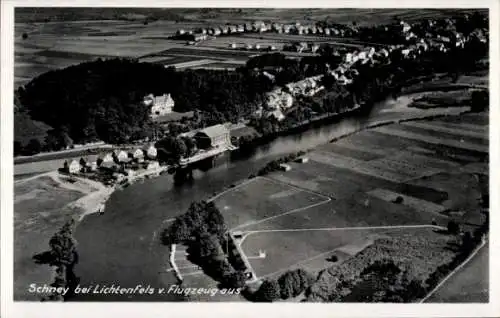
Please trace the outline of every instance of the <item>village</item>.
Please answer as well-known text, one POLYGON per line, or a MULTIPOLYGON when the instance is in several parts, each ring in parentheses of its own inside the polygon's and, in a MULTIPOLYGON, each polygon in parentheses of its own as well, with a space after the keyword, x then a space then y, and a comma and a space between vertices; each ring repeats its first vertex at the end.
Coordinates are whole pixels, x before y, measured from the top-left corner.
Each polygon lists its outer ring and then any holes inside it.
MULTIPOLYGON (((475 37, 483 42, 487 39, 482 31, 478 30, 468 37, 452 31, 453 21, 449 21, 446 28, 436 28, 433 20, 426 22, 430 28, 423 38, 418 37, 412 30, 412 25, 402 21, 396 29, 389 31, 405 38, 409 45, 389 45, 377 48, 370 46, 360 49, 344 49, 335 51, 334 55, 342 57, 342 63, 333 69, 329 69, 328 74, 334 77, 339 85, 350 85, 359 73, 355 67, 367 64, 391 63, 391 54, 398 52, 408 59, 416 59, 421 54, 430 50, 445 52, 453 47, 462 47, 475 37)), ((160 164, 157 157, 157 150, 154 145, 147 142, 143 147, 133 147, 129 149, 117 149, 113 151, 65 161, 62 171, 71 174, 80 174, 103 181, 107 184, 122 183, 141 177, 160 174, 172 166, 160 164)), ((245 122, 236 124, 226 123, 187 132, 177 137, 194 139, 195 148, 188 156, 181 156, 175 165, 183 166, 212 157, 238 148, 230 141, 235 138, 231 132, 248 128, 245 122)), ((266 101, 254 114, 255 118, 272 117, 279 121, 285 120, 287 112, 296 107, 296 100, 302 96, 313 96, 324 89, 322 82, 324 75, 316 75, 297 82, 291 83, 268 92, 266 101)), ((193 36, 196 41, 203 35, 203 40, 209 35, 231 34, 249 32, 272 32, 289 34, 323 34, 327 36, 331 34, 342 36, 357 31, 353 28, 349 31, 313 26, 272 24, 268 25, 262 22, 256 22, 252 24, 189 31, 179 30, 176 36, 193 36)), ((154 120, 160 121, 174 112, 175 101, 169 93, 156 96, 150 94, 144 97, 143 105, 150 108, 150 117, 154 120)), ((309 48, 314 54, 319 49, 319 45, 303 42, 297 44, 297 51, 301 52, 309 48)), ((271 71, 267 70, 262 73, 272 80, 275 78, 271 71)))

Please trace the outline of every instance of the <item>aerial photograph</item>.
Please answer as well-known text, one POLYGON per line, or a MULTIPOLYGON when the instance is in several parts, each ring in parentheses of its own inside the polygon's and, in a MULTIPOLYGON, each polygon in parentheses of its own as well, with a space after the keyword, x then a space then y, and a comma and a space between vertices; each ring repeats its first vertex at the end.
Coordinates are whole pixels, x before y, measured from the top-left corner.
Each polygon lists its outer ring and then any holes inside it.
POLYGON ((174 8, 50 7, 16 7, 14 13, 14 198, 13 295, 16 302, 156 302, 487 303, 491 300, 489 286, 489 9, 378 8, 174 8))

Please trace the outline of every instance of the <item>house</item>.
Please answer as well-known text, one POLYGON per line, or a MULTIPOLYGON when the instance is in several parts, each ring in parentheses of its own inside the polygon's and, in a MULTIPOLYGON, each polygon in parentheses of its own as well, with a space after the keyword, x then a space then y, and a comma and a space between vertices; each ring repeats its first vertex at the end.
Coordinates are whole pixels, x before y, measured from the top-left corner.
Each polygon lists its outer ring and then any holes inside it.
POLYGON ((287 172, 285 171, 289 171, 293 168, 290 165, 286 164, 280 164, 279 166, 281 170, 287 172))
POLYGON ((308 157, 299 157, 296 161, 296 162, 301 163, 306 163, 310 160, 309 159, 308 157))
POLYGON ((102 153, 98 155, 97 160, 97 165, 100 166, 104 163, 111 163, 114 161, 113 157, 111 153, 102 153))
POLYGON ((285 119, 285 117, 283 113, 280 109, 277 109, 271 112, 268 112, 266 115, 266 117, 273 117, 279 121, 281 121, 285 119))
POLYGON ((145 97, 143 101, 144 105, 151 107, 151 117, 155 118, 156 117, 171 113, 175 104, 170 94, 164 94, 160 96, 153 96, 153 94, 150 94, 145 97))
POLYGON ((64 168, 63 166, 64 171, 68 173, 73 174, 79 173, 82 167, 81 166, 78 160, 73 159, 71 160, 66 160, 64 163, 64 168))
POLYGON ((197 34, 194 34, 189 38, 193 41, 198 42, 203 41, 207 39, 207 35, 205 34, 199 33, 195 33, 197 34))
POLYGON ((98 156, 96 155, 88 155, 90 156, 82 157, 79 162, 82 167, 89 171, 93 171, 97 170, 97 166, 98 166, 97 162, 98 160, 98 156))
POLYGON ((141 150, 143 150, 145 157, 149 158, 150 159, 155 159, 157 156, 157 148, 153 145, 147 145, 141 150))
POLYGON ((158 161, 151 161, 147 164, 146 169, 149 170, 154 170, 159 169, 160 166, 158 161))
POLYGON ((137 162, 142 162, 144 159, 144 153, 142 149, 141 149, 135 148, 137 149, 133 149, 130 153, 129 151, 128 157, 137 162))
POLYGON ((126 152, 122 150, 114 150, 113 153, 113 158, 116 163, 120 163, 127 162, 128 160, 128 156, 127 152, 126 152))
POLYGON ((407 22, 401 21, 400 23, 402 32, 405 33, 409 32, 411 28, 411 27, 407 22))
POLYGON ((199 148, 202 149, 221 147, 225 146, 230 145, 230 133, 226 126, 221 124, 211 126, 201 130, 194 135, 196 141, 199 148))

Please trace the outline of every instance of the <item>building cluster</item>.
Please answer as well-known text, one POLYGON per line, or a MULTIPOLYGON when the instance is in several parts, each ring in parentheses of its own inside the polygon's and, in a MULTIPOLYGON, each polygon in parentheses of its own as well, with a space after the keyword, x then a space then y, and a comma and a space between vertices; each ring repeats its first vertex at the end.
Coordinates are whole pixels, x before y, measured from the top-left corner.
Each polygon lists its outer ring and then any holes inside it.
MULTIPOLYGON (((429 28, 420 37, 421 31, 413 32, 414 26, 402 20, 397 26, 396 31, 405 36, 406 44, 388 45, 377 49, 373 47, 367 47, 363 49, 349 49, 342 53, 333 52, 342 57, 342 62, 334 69, 329 69, 328 73, 334 77, 339 85, 346 85, 351 84, 359 73, 355 66, 362 64, 368 64, 391 63, 391 55, 396 52, 409 59, 415 59, 421 54, 428 51, 435 51, 446 52, 453 48, 463 48, 468 41, 477 40, 486 43, 488 38, 486 29, 476 29, 467 36, 456 31, 452 19, 447 19, 445 25, 440 27, 432 19, 425 22, 429 28)), ((296 98, 300 96, 313 96, 324 88, 320 84, 323 74, 297 82, 287 84, 284 89, 278 88, 268 93, 266 103, 255 112, 256 117, 268 117, 272 116, 281 121, 286 117, 286 111, 291 108, 296 98)), ((306 43, 298 43, 297 45, 303 49, 308 48, 306 43)), ((388 30, 388 32, 394 32, 394 29, 388 30)))
POLYGON ((101 171, 109 171, 118 174, 124 174, 129 176, 133 176, 135 171, 139 169, 154 170, 158 168, 160 164, 156 161, 157 155, 157 149, 152 145, 147 145, 141 148, 135 148, 128 150, 117 149, 110 152, 103 152, 97 155, 92 155, 84 156, 79 159, 73 159, 64 161, 63 171, 70 174, 91 173, 101 171))
POLYGON ((168 114, 172 112, 175 105, 174 101, 170 94, 164 94, 159 96, 155 96, 152 94, 148 94, 150 95, 145 96, 143 100, 143 104, 148 107, 151 107, 151 115, 150 113, 151 118, 156 118, 168 114))
POLYGON ((269 52, 276 51, 277 47, 274 45, 263 45, 256 43, 258 44, 247 44, 231 43, 229 46, 230 49, 241 50, 259 51, 264 52, 269 52))
POLYGON ((325 88, 320 83, 322 75, 310 77, 300 81, 287 84, 284 88, 278 88, 266 94, 266 99, 265 104, 258 109, 255 113, 255 116, 260 117, 274 117, 279 121, 285 119, 287 110, 292 107, 295 99, 300 96, 313 96, 325 88))
POLYGON ((298 42, 293 42, 295 43, 288 44, 283 46, 283 51, 288 51, 302 53, 308 52, 311 53, 316 53, 319 51, 320 47, 319 45, 314 43, 298 42))
POLYGON ((269 23, 262 21, 254 21, 253 23, 237 24, 231 24, 202 28, 198 28, 190 30, 179 29, 176 33, 175 38, 184 39, 195 42, 206 40, 211 37, 226 35, 237 35, 247 33, 263 33, 268 32, 288 34, 305 35, 342 36, 351 36, 357 32, 357 29, 342 25, 329 26, 321 26, 318 24, 306 24, 304 25, 298 22, 286 24, 280 23, 269 23))

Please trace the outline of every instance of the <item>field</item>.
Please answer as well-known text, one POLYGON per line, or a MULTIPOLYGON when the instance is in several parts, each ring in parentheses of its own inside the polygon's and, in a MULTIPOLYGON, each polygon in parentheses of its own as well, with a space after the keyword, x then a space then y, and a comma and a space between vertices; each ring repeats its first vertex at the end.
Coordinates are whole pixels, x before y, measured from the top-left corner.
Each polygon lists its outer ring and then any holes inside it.
MULTIPOLYGON (((234 43, 282 47, 284 42, 297 41, 311 41, 332 43, 341 46, 366 46, 355 39, 336 38, 326 39, 322 37, 270 34, 221 37, 203 42, 195 47, 187 48, 185 41, 171 40, 167 39, 179 29, 190 30, 200 27, 212 27, 230 23, 245 23, 257 20, 276 21, 287 23, 319 21, 324 20, 336 23, 370 25, 393 22, 395 15, 409 21, 430 17, 448 16, 460 10, 424 10, 394 9, 232 9, 212 9, 205 12, 197 9, 172 9, 164 10, 127 8, 117 9, 109 8, 105 9, 39 8, 16 9, 15 18, 15 86, 24 85, 33 78, 47 71, 100 58, 119 57, 136 58, 153 54, 173 48, 179 52, 153 62, 168 65, 204 59, 213 59, 223 62, 246 61, 254 52, 227 51, 229 44, 234 43), (210 52, 197 53, 206 48, 214 49, 210 52), (175 61, 167 61, 168 57, 184 59, 175 61), (153 17, 157 21, 144 22, 148 17, 153 17)), ((463 83, 471 81, 464 77, 463 83)), ((222 64, 216 67, 226 67, 222 64)), ((230 70, 234 67, 227 65, 230 70)))
POLYGON ((489 287, 489 279, 488 281, 489 272, 488 268, 489 262, 489 247, 486 245, 474 256, 472 260, 463 267, 441 286, 432 296, 427 299, 427 302, 441 303, 442 302, 452 303, 473 302, 488 302, 489 297, 488 293, 489 287))
MULTIPOLYGON (((215 201, 233 232, 241 232, 242 238, 237 240, 258 278, 275 277, 286 270, 301 267, 313 273, 322 273, 318 286, 326 285, 331 275, 353 275, 365 266, 369 260, 391 257, 408 267, 414 278, 425 280, 439 265, 451 260, 454 254, 447 246, 456 239, 440 230, 451 220, 459 222, 465 230, 472 230, 484 221, 479 205, 480 196, 488 191, 488 164, 487 159, 488 145, 487 126, 485 114, 466 115, 388 125, 364 131, 332 143, 318 147, 306 155, 309 159, 308 163, 290 163, 292 170, 274 172, 267 176, 251 179, 215 197, 215 201), (340 259, 335 266, 327 259, 334 254, 340 259), (266 256, 259 255, 263 251, 266 256)), ((320 291, 314 298, 318 299, 324 296, 320 291)))
POLYGON ((28 288, 30 283, 49 284, 53 282, 53 269, 45 264, 36 264, 31 258, 36 254, 49 250, 49 239, 64 223, 72 218, 79 219, 85 214, 95 212, 99 204, 113 191, 91 180, 73 179, 60 175, 56 172, 50 172, 41 175, 28 177, 15 181, 14 186, 14 275, 15 279, 14 292, 14 300, 39 300, 39 295, 28 293, 28 288))
POLYGON ((46 251, 49 247, 48 242, 50 238, 65 221, 76 212, 67 207, 68 204, 82 197, 84 193, 72 189, 64 188, 61 183, 48 176, 43 176, 38 178, 22 180, 15 183, 14 188, 15 197, 14 202, 14 274, 15 278, 14 298, 36 300, 36 296, 27 292, 28 287, 30 283, 52 283, 52 270, 48 265, 36 265, 32 259, 35 254, 46 251))

